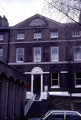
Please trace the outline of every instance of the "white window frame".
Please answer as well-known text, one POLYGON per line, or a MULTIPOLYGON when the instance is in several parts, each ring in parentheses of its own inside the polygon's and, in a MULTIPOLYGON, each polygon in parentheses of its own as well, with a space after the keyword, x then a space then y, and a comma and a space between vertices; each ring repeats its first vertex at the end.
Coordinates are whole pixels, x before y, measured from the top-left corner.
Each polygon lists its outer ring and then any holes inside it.
POLYGON ((34 39, 38 39, 37 40, 42 38, 42 35, 39 31, 38 33, 34 33, 34 39))
MULTIPOLYGON (((75 74, 74 72, 75 80, 75 88, 81 88, 81 85, 77 85, 76 82, 77 77, 76 79, 76 73, 78 73, 77 71, 75 74)), ((80 79, 79 77, 78 79, 80 79)), ((81 72, 80 71, 80 73, 81 73, 81 72)))
MULTIPOLYGON (((81 58, 76 59, 75 56, 75 54, 78 54, 78 52, 75 52, 75 48, 76 48, 80 47, 81 49, 81 46, 75 46, 73 47, 74 57, 75 62, 76 61, 81 60, 81 58)), ((80 52, 80 54, 81 54, 81 53, 80 52)))
POLYGON ((72 37, 80 37, 81 35, 81 31, 79 31, 75 30, 77 31, 72 31, 72 37), (78 33, 80 34, 77 34, 78 33))
POLYGON ((41 47, 34 47, 34 62, 41 62, 41 47), (36 48, 40 48, 40 60, 36 60, 35 57, 36 59, 35 54, 35 50, 36 48))
POLYGON ((0 48, 1 52, 0 57, 2 58, 1 62, 3 59, 3 48, 0 48))
POLYGON ((55 32, 50 32, 50 38, 58 38, 58 31, 53 31, 55 32))
MULTIPOLYGON (((51 62, 58 61, 59 61, 59 47, 57 46, 52 46, 51 49, 51 62), (52 59, 52 50, 53 48, 57 48, 57 56, 58 56, 57 60, 52 59)), ((56 55, 56 54, 55 53, 55 55, 56 55)))
POLYGON ((0 41, 3 41, 4 37, 4 35, 2 34, 0 34, 0 41), (2 36, 2 37, 1 38, 1 36, 2 36))
MULTIPOLYGON (((59 73, 55 72, 53 73, 51 73, 51 88, 60 88, 60 84, 59 73), (53 82, 52 75, 53 74, 56 73, 58 74, 58 85, 52 85, 52 80, 53 82)), ((54 78, 54 80, 55 80, 55 79, 54 78)), ((56 80, 57 80, 57 79, 56 78, 56 80)))
POLYGON ((23 61, 20 61, 18 59, 18 49, 20 48, 16 48, 16 62, 22 63, 23 62, 24 62, 24 48, 22 48, 23 50, 23 54, 19 54, 22 55, 23 55, 23 61))
POLYGON ((17 35, 17 40, 23 40, 25 36, 24 33, 18 33, 17 35), (23 35, 23 37, 18 36, 19 35, 23 35))

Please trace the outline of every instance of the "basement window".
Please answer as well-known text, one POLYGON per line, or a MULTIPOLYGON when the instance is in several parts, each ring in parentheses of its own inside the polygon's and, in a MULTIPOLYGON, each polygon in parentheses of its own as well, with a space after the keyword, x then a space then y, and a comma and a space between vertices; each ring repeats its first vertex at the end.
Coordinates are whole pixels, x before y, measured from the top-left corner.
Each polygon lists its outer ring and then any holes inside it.
POLYGON ((59 88, 59 73, 51 73, 51 88, 59 88))
POLYGON ((77 88, 81 88, 81 72, 76 72, 75 75, 75 87, 77 88))

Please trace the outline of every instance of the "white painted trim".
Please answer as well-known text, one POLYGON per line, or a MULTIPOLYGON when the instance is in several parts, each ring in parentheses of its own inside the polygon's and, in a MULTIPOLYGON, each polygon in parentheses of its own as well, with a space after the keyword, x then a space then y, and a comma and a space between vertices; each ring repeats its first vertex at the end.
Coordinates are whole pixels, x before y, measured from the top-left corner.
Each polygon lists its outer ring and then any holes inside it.
POLYGON ((67 92, 69 91, 61 92, 63 91, 56 92, 58 91, 54 92, 49 92, 49 95, 56 96, 69 96, 71 95, 67 92))
POLYGON ((59 73, 68 73, 68 71, 62 71, 59 73))
MULTIPOLYGON (((70 41, 68 42, 77 41, 81 41, 81 39, 77 39, 75 40, 55 40, 43 41, 33 41, 29 42, 31 41, 24 42, 26 41, 22 41, 10 42, 10 44, 21 44, 32 43, 30 44, 35 43, 45 43, 58 42, 66 42, 70 41)), ((1 40, 0 44, 4 44, 2 45, 7 44, 9 43, 5 42, 3 43, 1 40)))
POLYGON ((71 96, 69 92, 68 94, 68 91, 62 92, 64 91, 58 91, 60 92, 55 91, 57 92, 49 92, 48 91, 49 95, 56 96, 68 96, 77 97, 81 97, 81 93, 71 93, 71 96))
POLYGON ((81 39, 71 40, 52 40, 54 39, 47 41, 34 41, 32 40, 31 42, 29 41, 24 42, 26 41, 19 42, 21 41, 17 42, 19 41, 15 42, 10 42, 10 44, 22 44, 23 43, 24 44, 29 43, 33 44, 31 43, 47 43, 51 42, 49 43, 54 42, 66 42, 70 41, 68 42, 77 41, 81 41, 81 39))
POLYGON ((40 67, 36 67, 32 69, 31 74, 32 72, 31 77, 31 92, 33 92, 33 88, 34 80, 34 75, 39 74, 41 77, 41 94, 43 91, 43 73, 42 75, 43 71, 40 67), (39 71, 38 72, 38 70, 39 70, 39 71))
MULTIPOLYGON (((29 62, 17 63, 8 63, 8 65, 29 65, 32 64, 30 65, 35 64, 65 64, 70 62, 66 61, 56 61, 58 62, 55 61, 53 62, 29 62)), ((81 61, 80 62, 81 64, 81 61)), ((74 63, 74 62, 73 61, 73 63, 74 63)))
MULTIPOLYGON (((30 72, 24 72, 24 74, 33 74, 30 72)), ((49 74, 51 72, 44 72, 41 74, 49 74)))

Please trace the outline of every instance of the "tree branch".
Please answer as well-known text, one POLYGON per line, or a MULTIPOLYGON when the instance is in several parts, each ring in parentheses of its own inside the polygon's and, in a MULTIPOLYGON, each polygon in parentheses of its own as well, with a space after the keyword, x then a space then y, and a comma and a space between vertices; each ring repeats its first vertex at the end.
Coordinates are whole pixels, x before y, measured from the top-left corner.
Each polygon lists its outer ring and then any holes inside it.
POLYGON ((57 10, 64 14, 66 16, 79 25, 81 25, 81 23, 78 22, 71 17, 66 13, 60 9, 56 7, 56 6, 49 2, 50 1, 45 0, 46 2, 57 10))

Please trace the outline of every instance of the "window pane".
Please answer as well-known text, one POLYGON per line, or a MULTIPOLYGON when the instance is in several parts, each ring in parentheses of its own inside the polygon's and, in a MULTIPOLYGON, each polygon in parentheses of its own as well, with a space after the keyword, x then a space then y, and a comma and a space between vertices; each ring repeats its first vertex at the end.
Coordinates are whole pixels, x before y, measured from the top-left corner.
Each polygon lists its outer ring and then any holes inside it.
POLYGON ((21 34, 17 34, 17 39, 24 39, 24 34, 23 33, 21 34))
POLYGON ((51 32, 50 35, 51 38, 57 38, 58 36, 58 32, 56 30, 55 32, 51 32))
POLYGON ((76 75, 76 85, 81 85, 81 72, 77 72, 76 75))
POLYGON ((74 59, 76 60, 80 60, 81 58, 81 46, 75 46, 74 49, 74 59))
POLYGON ((77 72, 76 74, 76 78, 81 78, 81 72, 77 72))
POLYGON ((55 85, 53 86, 58 86, 58 80, 52 80, 52 86, 55 85))
POLYGON ((59 85, 58 81, 59 83, 58 73, 52 73, 51 76, 51 85, 54 86, 58 86, 59 85))
POLYGON ((3 35, 0 35, 0 40, 3 40, 3 35))
POLYGON ((17 61, 24 61, 24 48, 17 48, 17 61))
POLYGON ((23 54, 23 48, 18 48, 18 54, 23 54))
POLYGON ((76 79, 76 85, 81 85, 81 79, 76 79))
POLYGON ((34 61, 37 62, 41 61, 41 48, 40 47, 36 47, 35 49, 34 47, 34 61))
POLYGON ((34 33, 34 38, 36 39, 37 38, 41 38, 41 33, 34 33))
POLYGON ((67 113, 66 118, 66 120, 81 120, 81 118, 78 114, 72 113, 67 113))
POLYGON ((58 61, 58 47, 51 47, 51 61, 58 61))
POLYGON ((75 37, 80 36, 80 31, 72 31, 72 36, 75 37))
POLYGON ((18 55, 18 61, 23 61, 23 55, 18 55))
POLYGON ((3 49, 0 49, 0 59, 2 62, 3 53, 3 49))
POLYGON ((58 73, 53 73, 52 75, 52 79, 58 79, 58 73))

